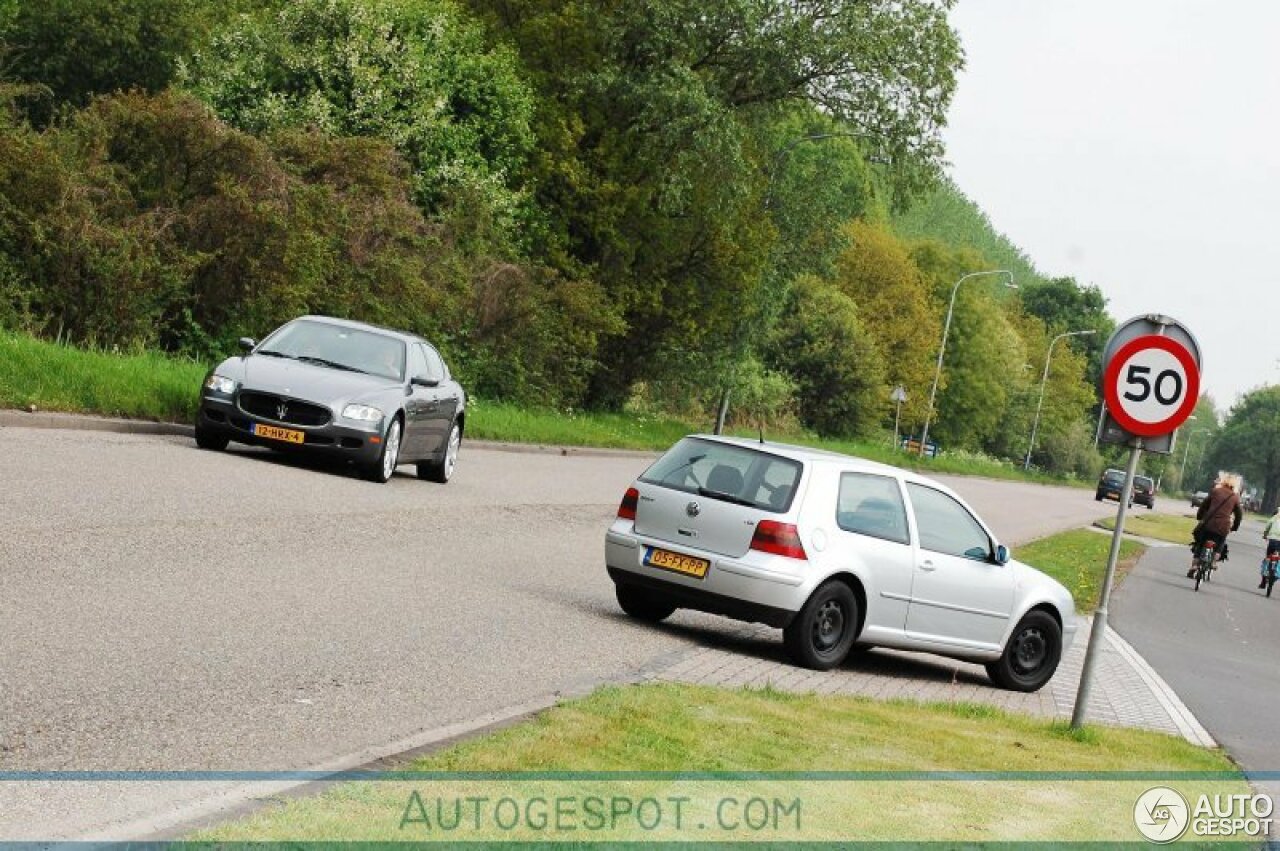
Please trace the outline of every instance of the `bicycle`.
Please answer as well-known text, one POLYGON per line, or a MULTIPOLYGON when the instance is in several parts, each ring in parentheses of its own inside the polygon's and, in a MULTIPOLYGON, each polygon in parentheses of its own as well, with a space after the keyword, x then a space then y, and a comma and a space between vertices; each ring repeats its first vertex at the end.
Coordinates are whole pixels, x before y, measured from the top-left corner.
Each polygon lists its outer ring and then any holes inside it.
POLYGON ((1197 549, 1194 559, 1194 590, 1198 591, 1202 581, 1208 581, 1214 568, 1215 546, 1214 542, 1206 542, 1197 549))
POLYGON ((1263 577, 1267 597, 1271 596, 1273 587, 1276 582, 1278 572, 1280 572, 1280 552, 1275 553, 1268 553, 1265 559, 1265 571, 1263 577))

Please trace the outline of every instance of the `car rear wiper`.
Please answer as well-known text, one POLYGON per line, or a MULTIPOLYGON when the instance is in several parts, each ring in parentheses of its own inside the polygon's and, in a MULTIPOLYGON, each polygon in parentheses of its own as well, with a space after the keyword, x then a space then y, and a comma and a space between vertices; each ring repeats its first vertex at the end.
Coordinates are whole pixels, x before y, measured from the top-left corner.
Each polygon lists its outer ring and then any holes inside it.
POLYGON ((754 501, 750 500, 730 494, 714 490, 704 487, 699 487, 697 491, 699 495, 724 500, 732 503, 749 507, 758 507, 754 501))
POLYGON ((349 371, 367 374, 365 370, 360 369, 356 367, 319 357, 309 356, 297 356, 297 360, 309 363, 313 363, 324 366, 345 371, 349 371))

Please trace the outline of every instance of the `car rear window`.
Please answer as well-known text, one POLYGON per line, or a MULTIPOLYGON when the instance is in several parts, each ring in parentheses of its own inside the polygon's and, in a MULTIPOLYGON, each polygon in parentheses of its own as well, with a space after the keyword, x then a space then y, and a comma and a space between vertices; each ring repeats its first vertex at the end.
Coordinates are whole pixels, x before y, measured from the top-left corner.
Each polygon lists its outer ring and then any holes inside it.
POLYGON ((754 448, 694 438, 684 438, 642 474, 639 481, 777 513, 789 511, 803 471, 803 465, 797 461, 754 448))
POLYGON ((1149 489, 1153 487, 1153 480, 1147 477, 1137 476, 1135 479, 1135 485, 1143 486, 1149 489))

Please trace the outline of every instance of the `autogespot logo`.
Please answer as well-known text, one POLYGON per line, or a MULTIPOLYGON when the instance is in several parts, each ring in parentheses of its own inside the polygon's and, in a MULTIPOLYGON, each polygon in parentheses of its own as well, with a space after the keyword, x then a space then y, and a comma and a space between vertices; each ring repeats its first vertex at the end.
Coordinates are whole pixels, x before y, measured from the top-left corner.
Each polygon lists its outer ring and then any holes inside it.
POLYGON ((1166 843, 1179 839, 1187 829, 1190 819, 1190 808, 1185 798, 1178 791, 1165 787, 1155 787, 1143 793, 1137 800, 1134 807, 1134 821, 1139 830, 1146 839, 1156 843, 1166 843))

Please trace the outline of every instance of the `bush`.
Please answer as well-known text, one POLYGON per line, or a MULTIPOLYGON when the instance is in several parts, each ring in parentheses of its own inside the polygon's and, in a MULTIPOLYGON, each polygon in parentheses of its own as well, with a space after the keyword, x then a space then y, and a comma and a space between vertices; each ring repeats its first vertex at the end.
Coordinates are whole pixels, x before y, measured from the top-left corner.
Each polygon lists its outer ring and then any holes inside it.
POLYGON ((883 418, 887 395, 884 391, 884 365, 872 339, 866 334, 853 301, 828 284, 811 277, 802 277, 795 284, 788 309, 780 324, 770 352, 770 365, 787 374, 794 381, 802 423, 825 436, 861 436, 869 433, 883 418))

